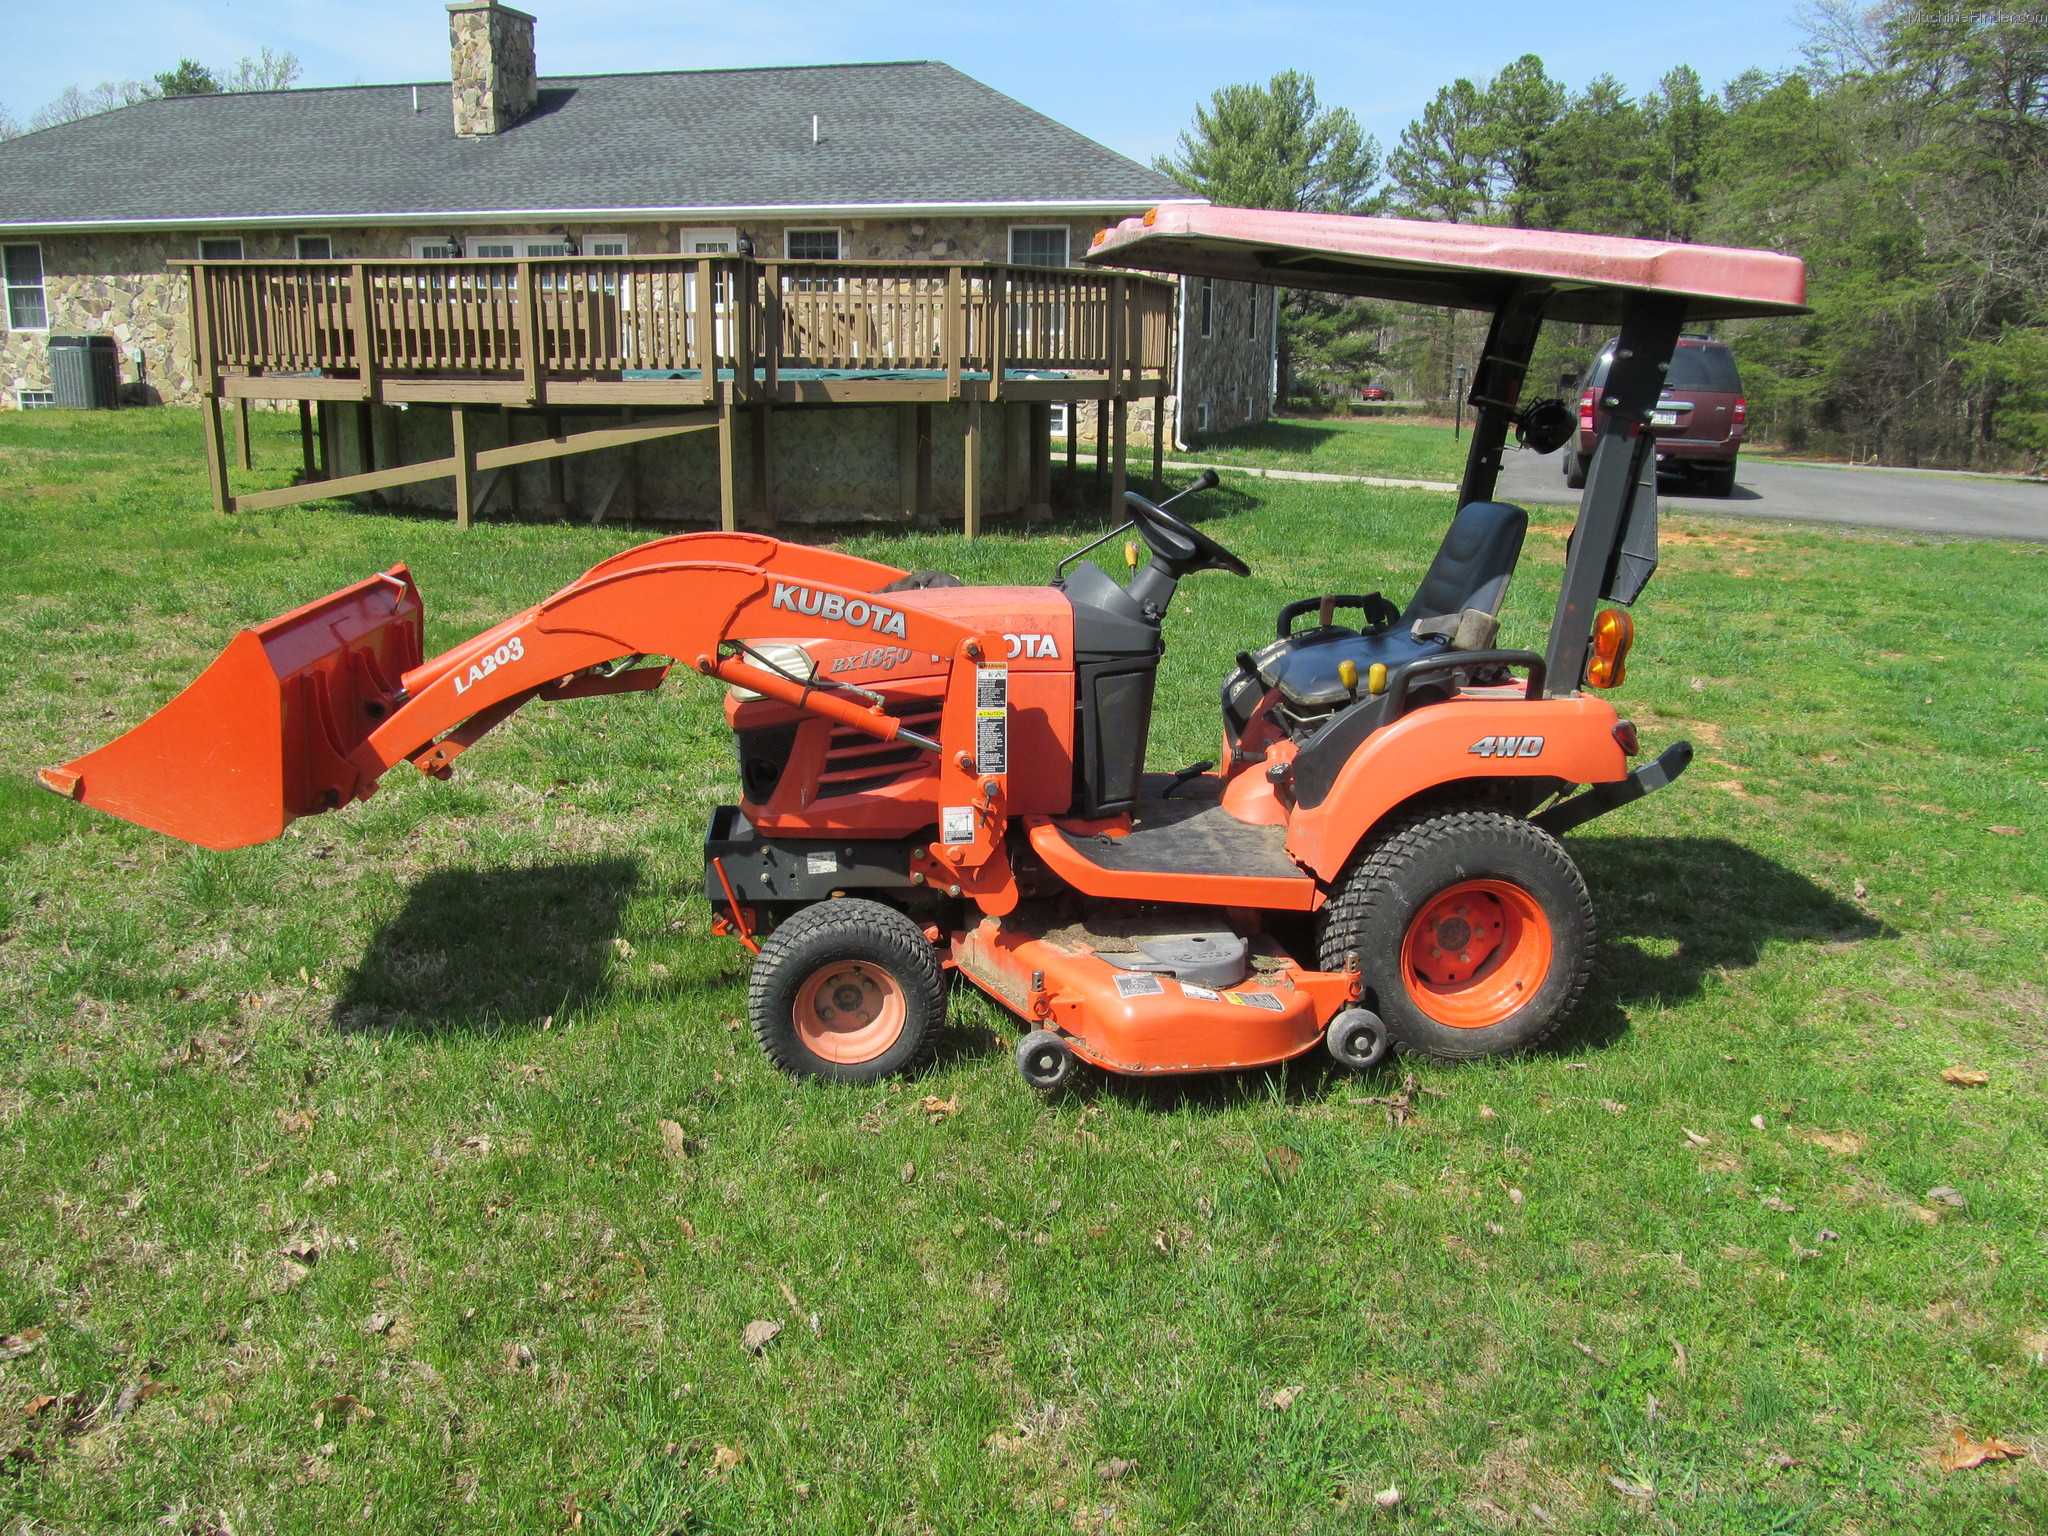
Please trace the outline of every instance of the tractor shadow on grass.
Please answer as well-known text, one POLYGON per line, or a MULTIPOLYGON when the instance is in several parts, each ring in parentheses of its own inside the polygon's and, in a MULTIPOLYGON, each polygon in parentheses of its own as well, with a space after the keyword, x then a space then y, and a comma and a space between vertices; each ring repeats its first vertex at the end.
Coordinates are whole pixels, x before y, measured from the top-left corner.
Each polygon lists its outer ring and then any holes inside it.
POLYGON ((400 912, 374 936, 361 961, 339 990, 331 1017, 339 1031, 433 1033, 533 1028, 602 994, 623 909, 642 878, 638 860, 614 858, 543 864, 529 867, 443 870, 428 875, 411 889, 400 912))
POLYGON ((1549 1048, 1563 1054, 1603 1049, 1626 1033, 1630 1007, 1647 1003, 1673 1007, 1700 997, 1710 974, 1755 966, 1771 944, 1833 945, 1868 940, 1887 931, 1872 915, 1774 860, 1727 838, 1623 836, 1575 840, 1569 845, 1591 891, 1599 924, 1594 973, 1586 996, 1549 1048))
MULTIPOLYGON (((1836 945, 1880 937, 1889 930, 1872 916, 1786 866, 1726 838, 1623 836, 1569 840, 1568 845, 1591 890, 1598 925, 1593 978, 1574 1014, 1541 1050, 1546 1055, 1576 1056, 1603 1051, 1627 1035, 1630 1009, 1645 1004, 1674 1007, 1698 998, 1713 974, 1755 966, 1771 944, 1836 945)), ((1388 1095, 1399 1092, 1404 1066, 1398 1057, 1362 1077, 1342 1072, 1319 1048, 1280 1066, 1256 1071, 1148 1079, 1082 1072, 1064 1093, 1082 1099, 1107 1095, 1152 1109, 1220 1109, 1256 1099, 1301 1103, 1320 1101, 1332 1093, 1388 1095)), ((973 1044, 963 1043, 959 1055, 974 1055, 973 1044)))

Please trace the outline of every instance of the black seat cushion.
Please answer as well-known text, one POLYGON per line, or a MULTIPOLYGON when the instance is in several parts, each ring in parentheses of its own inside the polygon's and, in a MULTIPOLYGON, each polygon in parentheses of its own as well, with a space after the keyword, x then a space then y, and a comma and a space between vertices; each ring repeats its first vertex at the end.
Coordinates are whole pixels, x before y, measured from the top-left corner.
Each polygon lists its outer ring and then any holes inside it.
POLYGON ((1476 502, 1458 510, 1424 579, 1396 624, 1385 631, 1362 633, 1339 626, 1303 631, 1275 641, 1252 656, 1261 683, 1278 691, 1296 709, 1319 710, 1343 706, 1355 696, 1340 679, 1339 664, 1347 659, 1355 666, 1361 690, 1374 662, 1390 668, 1447 650, 1443 639, 1414 639, 1410 629, 1416 620, 1456 615, 1469 608, 1498 613, 1526 536, 1528 515, 1524 509, 1507 503, 1476 502))

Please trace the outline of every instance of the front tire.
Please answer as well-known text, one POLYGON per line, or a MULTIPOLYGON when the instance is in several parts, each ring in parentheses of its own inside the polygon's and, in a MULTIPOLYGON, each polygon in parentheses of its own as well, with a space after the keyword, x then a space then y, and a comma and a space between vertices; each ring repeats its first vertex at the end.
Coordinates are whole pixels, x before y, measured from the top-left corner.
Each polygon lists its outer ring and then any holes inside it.
POLYGON ((1523 819, 1495 811, 1461 810, 1401 822, 1371 841, 1347 871, 1325 912, 1320 957, 1324 970, 1337 970, 1354 953, 1396 1049, 1406 1054, 1459 1060, 1530 1050, 1555 1032, 1576 1004, 1590 975, 1595 927, 1590 897, 1572 860, 1557 839, 1523 819))
POLYGON ((800 910, 766 940, 751 972, 748 1009, 754 1035, 769 1059, 790 1076, 866 1084, 909 1072, 929 1059, 945 1017, 945 987, 938 956, 917 926, 897 910, 870 900, 851 898, 821 902, 800 910))
POLYGON ((1563 462, 1564 482, 1569 489, 1583 490, 1586 484, 1588 465, 1587 457, 1567 449, 1563 462))

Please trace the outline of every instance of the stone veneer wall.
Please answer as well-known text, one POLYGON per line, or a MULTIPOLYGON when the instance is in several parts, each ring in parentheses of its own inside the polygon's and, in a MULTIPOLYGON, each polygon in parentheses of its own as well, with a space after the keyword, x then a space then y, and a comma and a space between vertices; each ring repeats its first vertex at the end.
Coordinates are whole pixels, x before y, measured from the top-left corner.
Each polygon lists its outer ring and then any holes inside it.
POLYGON ((1191 442, 1267 418, 1272 414, 1273 355, 1278 289, 1221 280, 1215 281, 1210 336, 1201 336, 1201 280, 1186 280, 1180 340, 1183 351, 1181 383, 1183 399, 1178 428, 1182 440, 1191 442), (1205 427, 1200 409, 1205 402, 1209 409, 1205 427))

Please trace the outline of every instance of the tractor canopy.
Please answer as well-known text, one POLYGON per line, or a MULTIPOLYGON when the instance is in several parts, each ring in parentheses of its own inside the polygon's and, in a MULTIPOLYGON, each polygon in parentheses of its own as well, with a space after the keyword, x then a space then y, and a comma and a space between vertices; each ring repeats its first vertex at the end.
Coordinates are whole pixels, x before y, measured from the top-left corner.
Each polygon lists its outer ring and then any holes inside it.
POLYGON ((1547 289, 1544 318, 1609 325, 1620 324, 1630 294, 1658 294, 1684 300, 1684 323, 1805 313, 1805 273, 1800 259, 1772 252, 1617 237, 1384 218, 1175 204, 1165 205, 1100 232, 1085 259, 1091 264, 1315 290, 1450 308, 1498 311, 1515 292, 1535 283, 1547 289))

